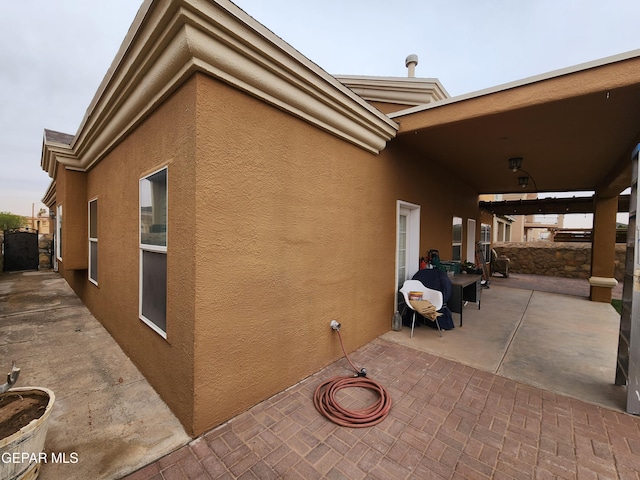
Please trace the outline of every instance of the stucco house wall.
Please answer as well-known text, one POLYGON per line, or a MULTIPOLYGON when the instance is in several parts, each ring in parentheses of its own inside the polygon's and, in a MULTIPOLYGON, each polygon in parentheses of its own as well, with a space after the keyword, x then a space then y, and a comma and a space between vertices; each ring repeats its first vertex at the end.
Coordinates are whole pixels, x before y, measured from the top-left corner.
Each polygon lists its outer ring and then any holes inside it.
POLYGON ((195 257, 194 236, 195 225, 195 110, 196 96, 195 81, 189 81, 166 101, 102 161, 85 174, 59 168, 57 198, 63 205, 63 260, 58 265, 61 273, 91 311, 117 341, 187 428, 191 430, 193 414, 193 367, 195 291, 195 257), (167 299, 167 341, 138 319, 139 268, 139 179, 165 165, 169 165, 169 216, 168 235, 169 241, 167 299), (88 203, 93 198, 98 200, 98 285, 89 282, 86 269, 88 237, 87 225, 88 203), (82 256, 85 262, 83 269, 70 270, 67 249, 72 242, 84 245, 82 256), (82 196, 69 187, 68 178, 82 175, 85 185, 82 196), (84 229, 71 230, 73 223, 84 222, 84 229), (70 218, 70 211, 78 211, 77 217, 70 218))
POLYGON ((478 217, 477 194, 425 161, 417 162, 400 142, 377 156, 206 75, 197 73, 180 87, 99 163, 85 173, 59 168, 57 179, 57 199, 63 206, 63 258, 58 268, 76 292, 127 353, 192 434, 199 434, 322 368, 343 355, 328 323, 335 318, 344 325, 346 347, 350 352, 389 330, 395 296, 396 203, 398 199, 421 205, 421 253, 433 248, 450 251, 452 216, 478 217), (166 341, 138 318, 139 272, 139 179, 167 164, 169 177, 167 315, 166 341), (87 279, 87 207, 92 199, 98 200, 99 279, 97 287, 87 279))
POLYGON ((332 318, 342 322, 346 350, 350 352, 389 330, 396 296, 396 251, 398 200, 420 206, 420 255, 437 248, 444 260, 451 257, 453 216, 476 219, 478 239, 481 221, 476 192, 414 150, 405 136, 393 139, 398 125, 227 2, 203 3, 197 17, 189 2, 147 1, 75 136, 45 130, 42 165, 54 179, 44 202, 55 211, 62 204, 62 257, 58 270, 168 404, 190 434, 197 435, 312 374, 343 355, 329 324, 332 318), (166 339, 140 319, 140 180, 166 166, 168 180, 166 320, 166 339), (89 205, 97 200, 98 285, 89 280, 89 205), (237 48, 228 48, 228 31, 239 28, 237 48))
POLYGON ((396 202, 399 198, 423 206, 423 245, 450 249, 451 229, 443 229, 438 225, 450 225, 453 210, 466 215, 477 215, 477 193, 462 188, 451 194, 447 187, 453 181, 440 171, 439 181, 427 182, 430 166, 418 171, 402 149, 390 149, 374 155, 204 75, 197 75, 198 93, 196 200, 197 219, 196 262, 195 430, 201 432, 309 375, 342 355, 328 322, 337 318, 344 326, 347 349, 351 351, 389 330, 393 312, 396 238, 396 202))

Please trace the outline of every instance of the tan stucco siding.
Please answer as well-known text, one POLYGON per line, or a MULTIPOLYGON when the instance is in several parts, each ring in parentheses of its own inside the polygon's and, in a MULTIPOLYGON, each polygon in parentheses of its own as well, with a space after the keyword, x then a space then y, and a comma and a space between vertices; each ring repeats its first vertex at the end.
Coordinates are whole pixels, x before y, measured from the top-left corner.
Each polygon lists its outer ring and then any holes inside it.
POLYGON ((392 300, 394 232, 387 228, 393 223, 395 204, 380 204, 378 192, 387 162, 277 109, 207 77, 199 76, 198 103, 197 241, 196 374, 196 431, 207 429, 309 375, 341 355, 338 340, 329 327, 331 319, 342 321, 346 345, 351 351, 387 330, 392 300))
MULTIPOLYGON (((394 309, 397 200, 421 205, 421 254, 434 247, 444 252, 451 247, 451 216, 478 218, 477 195, 441 169, 398 143, 376 156, 282 111, 205 75, 197 73, 86 174, 86 188, 80 203, 84 214, 84 242, 88 242, 86 230, 87 201, 98 198, 99 286, 89 283, 86 270, 64 271, 65 277, 172 409, 190 434, 199 434, 310 375, 343 355, 336 335, 328 325, 333 318, 341 322, 345 345, 349 353, 388 330, 394 309), (169 171, 167 339, 162 338, 138 318, 139 280, 139 179, 168 164, 169 171)), ((65 179, 59 179, 59 193, 67 188, 65 179)))
POLYGON ((397 199, 421 203, 426 221, 422 225, 426 245, 451 244, 451 212, 459 209, 461 215, 477 214, 477 197, 470 198, 464 187, 452 189, 452 180, 438 169, 412 169, 410 160, 399 160, 407 152, 385 151, 379 156, 372 155, 276 109, 209 78, 198 75, 197 204, 198 208, 196 286, 195 411, 194 432, 205 430, 298 381, 342 355, 337 337, 328 326, 332 318, 341 322, 347 350, 353 350, 389 330, 394 298, 397 199), (429 171, 436 175, 431 190, 422 181, 429 171), (445 220, 445 233, 437 225, 441 217, 445 220))
POLYGON ((61 168, 59 172, 58 203, 62 205, 63 211, 63 220, 62 224, 64 233, 62 247, 62 258, 61 267, 67 270, 81 270, 87 268, 87 208, 84 200, 86 196, 86 173, 68 170, 61 168))
MULTIPOLYGON (((180 419, 187 430, 191 429, 193 410, 194 267, 195 187, 194 137, 195 133, 195 82, 189 81, 166 101, 103 160, 87 173, 86 195, 78 202, 87 218, 87 202, 95 197, 98 201, 98 286, 89 283, 86 270, 66 277, 97 318, 107 329, 180 419), (139 273, 140 269, 139 230, 139 179, 168 165, 168 223, 167 337, 166 341, 139 319, 139 273)), ((64 229, 70 226, 65 204, 64 229)), ((82 238, 88 243, 86 219, 82 238)))
POLYGON ((444 167, 435 163, 421 154, 414 151, 398 139, 383 152, 383 157, 390 156, 392 167, 386 182, 393 190, 389 192, 392 197, 421 206, 420 233, 420 253, 425 256, 430 249, 439 250, 441 260, 450 260, 452 255, 452 222, 454 215, 463 219, 462 253, 466 251, 466 232, 467 218, 476 219, 476 239, 479 238, 480 227, 478 201, 478 193, 454 176, 444 167))

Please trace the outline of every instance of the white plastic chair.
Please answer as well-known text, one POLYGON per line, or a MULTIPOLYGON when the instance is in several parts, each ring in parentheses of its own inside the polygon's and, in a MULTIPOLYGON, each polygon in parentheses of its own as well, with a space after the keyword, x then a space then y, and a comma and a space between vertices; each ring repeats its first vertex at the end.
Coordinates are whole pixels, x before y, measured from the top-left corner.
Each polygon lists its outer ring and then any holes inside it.
MULTIPOLYGON (((443 307, 443 297, 442 292, 425 287, 419 280, 406 280, 403 285, 400 291, 403 294, 406 305, 413 311, 413 316, 410 336, 412 339, 415 325, 416 312, 409 300, 409 293, 415 291, 419 291, 423 293, 422 299, 431 302, 438 311, 443 307)), ((442 333, 437 316, 435 322, 437 326, 440 337, 442 333)))

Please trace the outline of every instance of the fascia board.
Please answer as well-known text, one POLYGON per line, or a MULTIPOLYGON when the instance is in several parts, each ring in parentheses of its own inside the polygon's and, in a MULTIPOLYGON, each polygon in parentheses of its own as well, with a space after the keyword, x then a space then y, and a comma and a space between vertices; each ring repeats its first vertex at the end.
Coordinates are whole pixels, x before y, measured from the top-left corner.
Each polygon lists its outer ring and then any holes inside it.
POLYGON ((447 99, 449 95, 437 78, 395 77, 377 77, 367 76, 337 75, 336 78, 360 96, 366 100, 417 106, 447 99))
POLYGON ((77 162, 76 157, 72 149, 69 145, 56 142, 48 141, 44 139, 41 158, 41 168, 48 173, 51 178, 55 178, 57 173, 58 163, 67 164, 77 162))
MULTIPOLYGON (((432 104, 417 106, 389 114, 390 118, 394 119, 428 110, 446 106, 497 94, 511 90, 532 85, 591 70, 629 60, 633 60, 640 57, 640 49, 639 49, 568 67, 560 69, 511 82, 445 99, 436 103, 432 104)), ((583 93, 590 92, 590 86, 585 84, 583 93)))
POLYGON ((379 153, 397 132, 398 125, 299 53, 232 3, 224 0, 188 0, 176 1, 161 0, 144 4, 137 17, 139 24, 131 27, 129 35, 96 95, 72 143, 74 156, 59 156, 59 160, 68 167, 85 171, 97 162, 160 103, 196 71, 204 72, 317 126, 372 153, 379 153))
POLYGON ((56 181, 52 180, 47 190, 42 198, 42 203, 51 209, 55 205, 56 201, 56 181))

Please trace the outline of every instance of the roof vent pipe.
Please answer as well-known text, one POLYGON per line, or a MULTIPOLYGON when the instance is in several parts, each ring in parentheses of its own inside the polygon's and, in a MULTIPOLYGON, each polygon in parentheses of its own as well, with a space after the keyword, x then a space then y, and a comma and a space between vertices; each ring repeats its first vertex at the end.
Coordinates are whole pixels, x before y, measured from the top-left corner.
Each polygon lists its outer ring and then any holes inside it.
POLYGON ((415 67, 417 66, 418 62, 418 57, 416 54, 412 54, 408 56, 407 57, 405 61, 405 65, 408 69, 408 77, 412 78, 415 77, 415 67))

